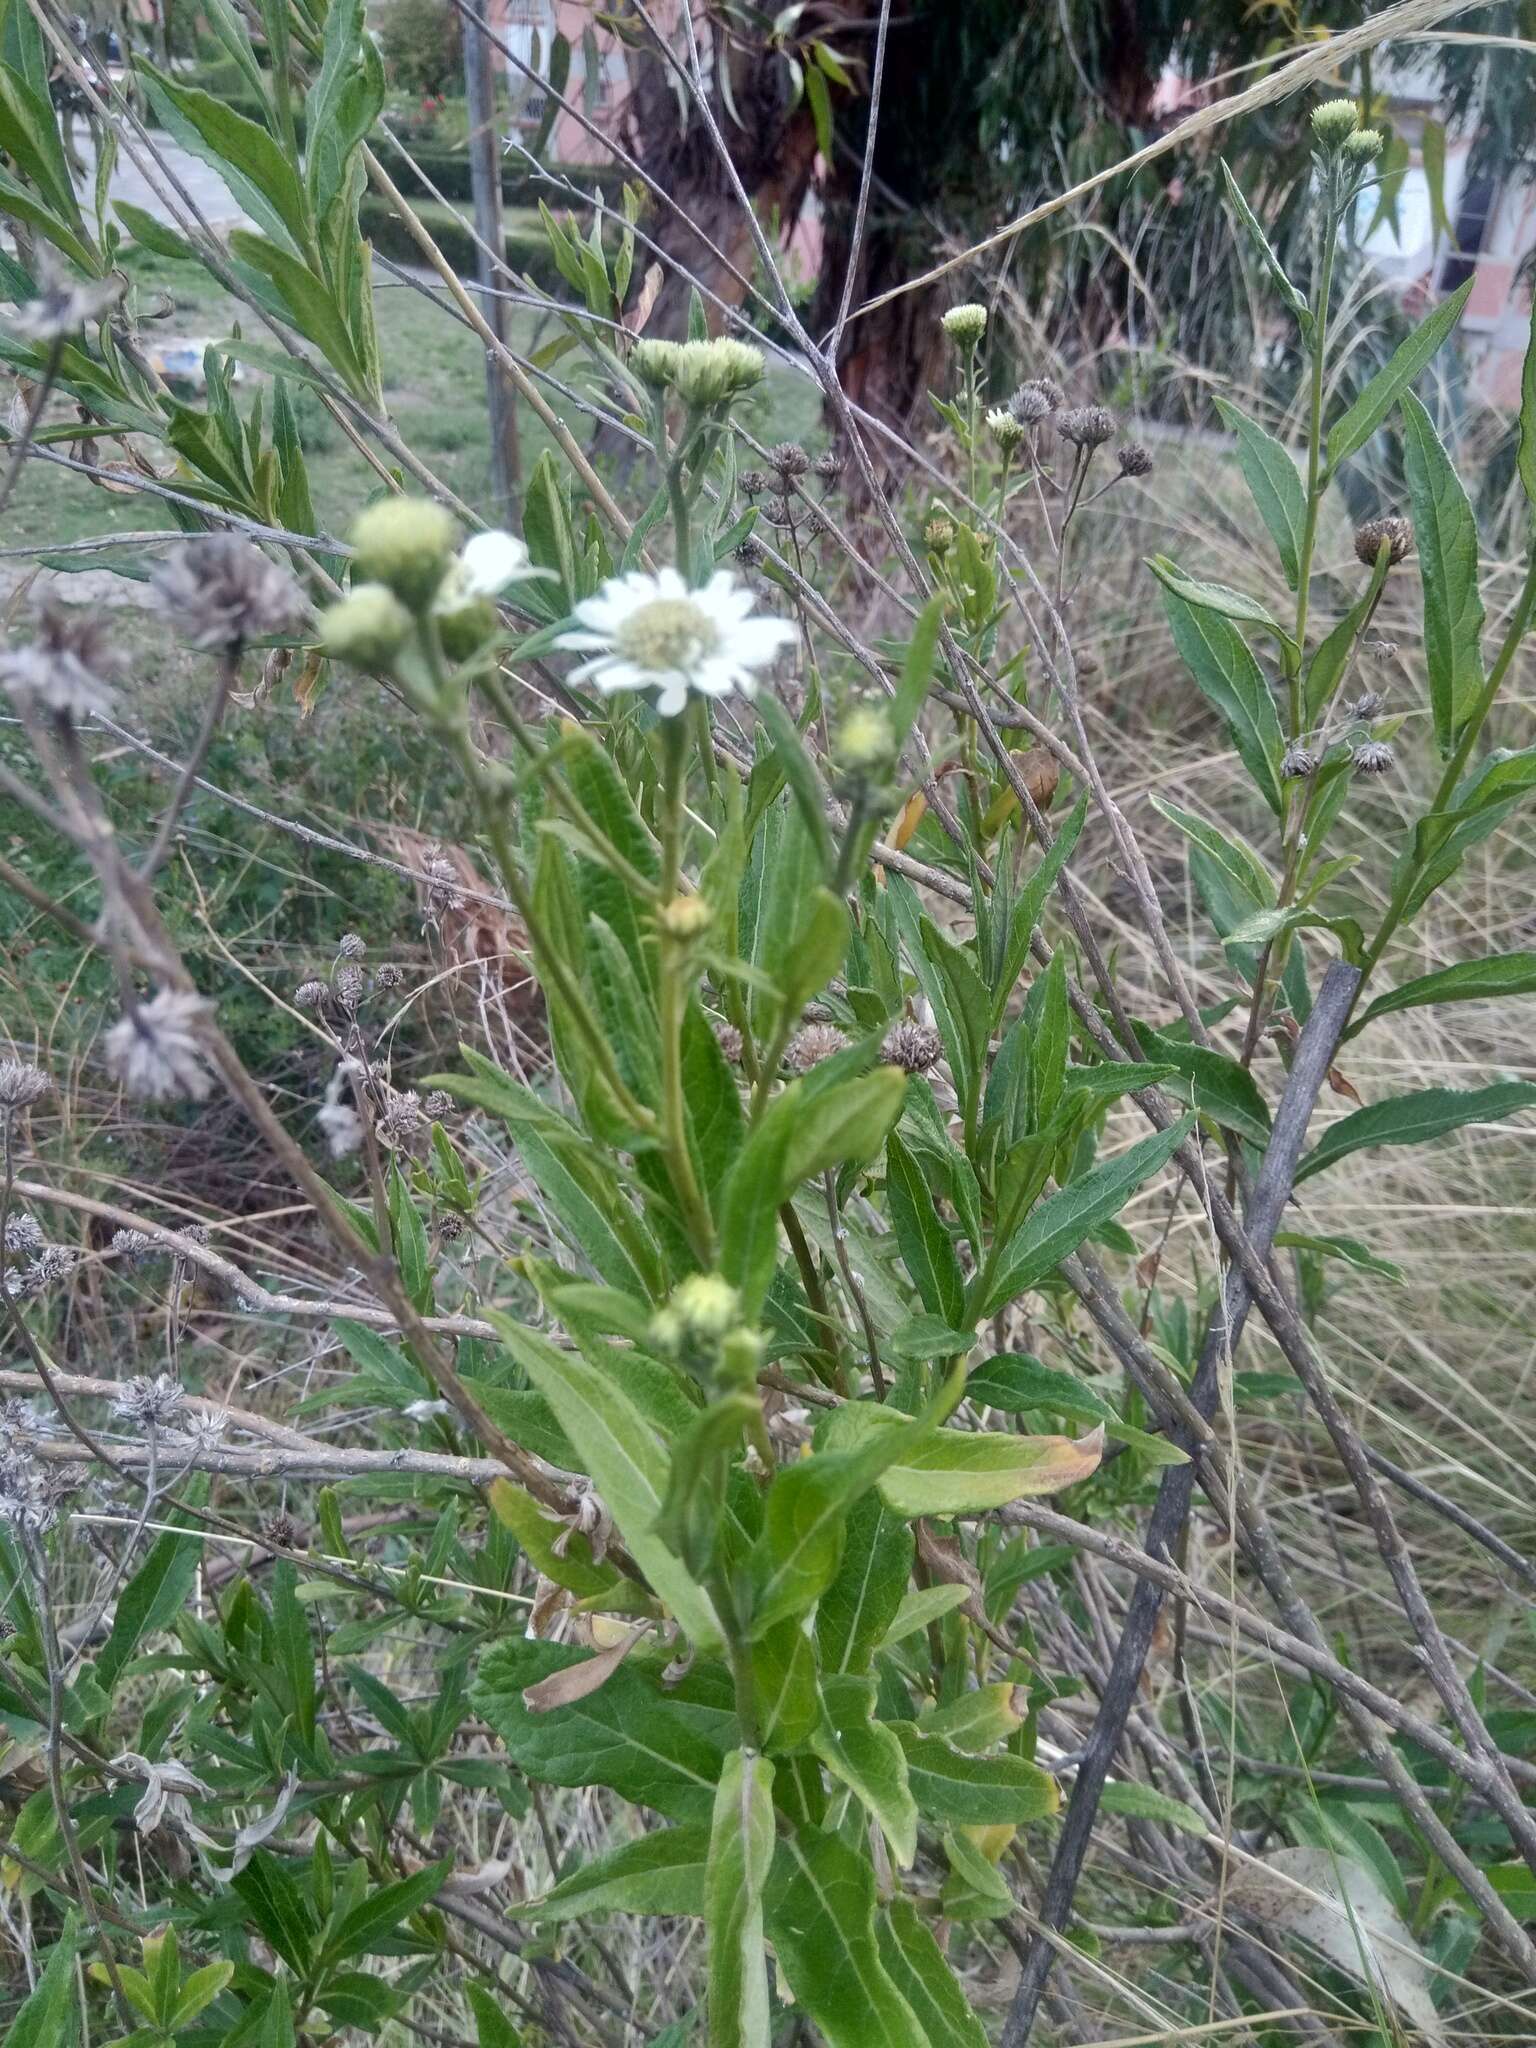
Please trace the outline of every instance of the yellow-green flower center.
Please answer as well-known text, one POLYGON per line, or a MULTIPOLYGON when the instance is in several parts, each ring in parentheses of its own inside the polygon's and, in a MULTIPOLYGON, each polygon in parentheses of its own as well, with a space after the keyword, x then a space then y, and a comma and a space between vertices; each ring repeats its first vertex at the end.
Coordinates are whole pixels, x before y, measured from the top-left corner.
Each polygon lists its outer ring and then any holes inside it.
POLYGON ((689 669, 717 649, 718 635, 712 620, 695 604, 687 598, 658 598, 638 608, 616 632, 616 647, 623 656, 641 668, 655 673, 689 669))

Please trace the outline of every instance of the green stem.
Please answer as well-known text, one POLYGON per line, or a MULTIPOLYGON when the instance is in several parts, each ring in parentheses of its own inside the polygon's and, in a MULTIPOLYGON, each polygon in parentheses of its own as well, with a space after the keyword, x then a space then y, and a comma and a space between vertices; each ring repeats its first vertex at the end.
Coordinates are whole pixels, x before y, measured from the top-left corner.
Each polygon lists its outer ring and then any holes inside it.
MULTIPOLYGON (((1536 609, 1536 546, 1533 546, 1516 608, 1480 696, 1463 729, 1458 744, 1443 773, 1425 817, 1444 811, 1453 797, 1479 735, 1536 609)), ((1360 987, 1362 991, 1402 918, 1420 870, 1418 861, 1405 860, 1390 902, 1365 961, 1360 987)))
MULTIPOLYGON (((660 979, 662 1078, 661 1139, 671 1178, 692 1248, 706 1270, 714 1264, 715 1242, 712 1218, 697 1176, 689 1140, 682 1067, 682 1044, 690 982, 689 942, 670 933, 663 922, 661 936, 660 979)), ((661 795, 662 911, 677 898, 681 874, 688 721, 681 715, 662 721, 663 778, 661 795)))

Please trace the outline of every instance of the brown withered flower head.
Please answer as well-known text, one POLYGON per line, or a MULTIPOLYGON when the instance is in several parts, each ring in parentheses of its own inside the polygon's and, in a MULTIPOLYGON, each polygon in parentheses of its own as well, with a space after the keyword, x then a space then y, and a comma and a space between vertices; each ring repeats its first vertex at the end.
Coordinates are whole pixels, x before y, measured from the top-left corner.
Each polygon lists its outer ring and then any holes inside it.
POLYGON ((1280 766, 1281 777, 1292 780, 1308 778, 1315 774, 1320 764, 1320 757, 1316 750, 1300 742, 1292 742, 1285 749, 1280 766))
POLYGON ((912 1019, 901 1019, 889 1030, 881 1046, 881 1060, 887 1064, 897 1066, 911 1075, 925 1073, 938 1063, 943 1054, 943 1041, 938 1031, 931 1026, 912 1019))
POLYGON ((18 703, 63 720, 79 721, 110 710, 122 661, 113 629, 101 611, 65 605, 50 594, 33 608, 34 632, 30 642, 0 649, 0 683, 18 703))
POLYGON ((1395 751, 1388 742, 1371 739, 1362 742, 1352 751, 1351 766, 1356 775, 1376 776, 1390 772, 1395 763, 1395 751))
POLYGON ((1121 475, 1130 478, 1141 478, 1153 473, 1154 461, 1151 453, 1144 444, 1133 442, 1125 445, 1118 451, 1118 461, 1121 475))
POLYGON ((235 533, 217 533, 191 540, 174 550, 151 576, 152 587, 182 638, 197 649, 232 652, 251 640, 298 631, 308 621, 309 609, 301 587, 286 567, 271 560, 249 540, 235 533))
POLYGON ((0 1061, 0 1119, 33 1105, 48 1091, 50 1084, 42 1070, 30 1063, 8 1058, 0 1061))
POLYGON ((844 1033, 835 1026, 825 1023, 812 1023, 803 1027, 790 1040, 784 1056, 785 1064, 798 1073, 804 1073, 844 1049, 848 1042, 844 1033))
POLYGON ((1090 451, 1110 440, 1116 432, 1116 422, 1113 412, 1101 405, 1085 405, 1072 408, 1060 414, 1056 423, 1058 433, 1071 444, 1090 451))
POLYGON ((1399 515, 1388 515, 1363 522, 1355 531, 1354 548, 1358 559, 1367 567, 1375 568, 1383 543, 1389 548, 1389 566, 1395 566, 1405 559, 1413 546, 1413 529, 1409 520, 1399 515))

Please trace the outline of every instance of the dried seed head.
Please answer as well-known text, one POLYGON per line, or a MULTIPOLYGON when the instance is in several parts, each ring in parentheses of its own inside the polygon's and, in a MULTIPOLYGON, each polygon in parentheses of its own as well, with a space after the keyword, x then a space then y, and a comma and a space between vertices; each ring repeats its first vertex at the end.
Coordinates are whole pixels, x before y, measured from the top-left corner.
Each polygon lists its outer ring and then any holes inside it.
POLYGON ((427 905, 429 916, 438 917, 445 913, 461 910, 465 905, 459 882, 458 870, 440 845, 433 844, 424 850, 422 871, 427 881, 427 905))
POLYGON ((337 957, 344 960, 357 960, 365 957, 367 949, 366 943, 359 933, 349 931, 343 935, 337 946, 337 957))
POLYGON ((430 1118, 439 1121, 455 1112, 457 1105, 454 1097, 447 1090, 438 1089, 428 1092, 423 1104, 424 1113, 430 1118))
POLYGON ((1101 405, 1085 405, 1072 408, 1060 414, 1056 422, 1057 432, 1071 444, 1091 451, 1111 439, 1116 431, 1116 421, 1113 412, 1101 405))
POLYGON ((970 302, 960 304, 948 310, 942 317, 942 326, 947 337, 959 347, 972 350, 978 345, 986 332, 988 315, 986 307, 978 303, 970 302))
POLYGON ((328 986, 323 980, 312 977, 299 984, 295 991, 294 1000, 298 1007, 311 1010, 319 1010, 325 1008, 330 992, 328 986))
POLYGON ((354 1108, 347 1102, 327 1100, 316 1114, 331 1157, 341 1159, 352 1155, 360 1148, 363 1137, 363 1127, 361 1119, 354 1108))
POLYGON ((355 1015, 366 994, 366 976, 362 967, 355 961, 344 960, 333 976, 332 988, 336 1002, 347 1015, 355 1015))
POLYGON ((231 652, 253 639, 299 632, 308 622, 309 608, 301 588, 287 567, 272 561, 248 539, 235 533, 219 533, 192 540, 175 549, 151 575, 151 585, 183 638, 194 648, 231 652))
POLYGON ((771 487, 771 479, 764 471, 752 469, 741 473, 738 479, 738 485, 743 495, 750 501, 769 491, 771 487))
POLYGON ((1031 380, 1021 385, 1010 397, 1008 408, 1021 427, 1032 430, 1049 417, 1054 408, 1053 400, 1041 380, 1031 380))
POLYGON ((7 1216, 4 1228, 3 1248, 6 1253, 29 1258, 42 1253, 46 1242, 42 1229, 33 1217, 23 1214, 7 1216))
POLYGON ((114 694, 113 683, 123 666, 118 641, 100 611, 68 606, 47 595, 33 609, 35 632, 29 644, 6 648, 0 655, 0 683, 18 703, 58 718, 77 722, 111 710, 114 694))
POLYGON ((887 1064, 897 1066, 909 1074, 921 1074, 933 1068, 942 1057, 943 1043, 940 1034, 931 1026, 909 1019, 902 1019, 891 1028, 882 1043, 881 1058, 887 1064))
POLYGON ((714 1034, 721 1051, 728 1063, 735 1065, 740 1063, 743 1049, 743 1036, 739 1028, 729 1023, 719 1023, 714 1028, 714 1034))
POLYGON ((836 449, 828 449, 817 456, 812 466, 817 477, 827 484, 835 483, 841 476, 844 466, 844 458, 836 449))
POLYGON ((146 1233, 138 1229, 129 1227, 116 1230, 109 1243, 109 1249, 126 1263, 137 1264, 161 1255, 164 1248, 146 1233))
POLYGON ((813 1023, 803 1027, 790 1040, 784 1055, 785 1064, 795 1072, 804 1073, 843 1050, 848 1043, 845 1034, 835 1026, 825 1023, 813 1023))
POLYGON ((774 495, 765 500, 762 507, 763 516, 768 523, 781 527, 792 525, 797 517, 798 507, 787 497, 780 495, 774 495))
POLYGON ((1306 779, 1315 774, 1319 765, 1320 757, 1316 751, 1300 742, 1292 742, 1285 748, 1280 765, 1280 773, 1284 779, 1306 779))
POLYGON ((39 1482, 39 1493, 44 1506, 50 1511, 54 1511, 83 1490, 90 1478, 90 1467, 82 1461, 49 1466, 43 1469, 39 1482))
POLYGON ((748 534, 738 545, 735 550, 735 558, 744 568, 751 569, 760 566, 766 558, 767 550, 763 543, 754 535, 748 534))
POLYGON ((287 1511, 279 1511, 267 1519, 261 1526, 262 1541, 273 1548, 288 1550, 302 1549, 305 1540, 302 1525, 287 1511))
POLYGON ((73 1248, 48 1244, 33 1263, 8 1282, 12 1296, 19 1299, 31 1298, 71 1275, 81 1255, 73 1248))
POLYGON ((438 1231, 439 1241, 444 1244, 451 1244, 461 1241, 466 1234, 467 1226, 464 1219, 456 1211, 444 1210, 438 1218, 438 1231))
POLYGON ((169 1373, 160 1373, 153 1376, 137 1375, 122 1383, 113 1402, 113 1414, 119 1421, 141 1430, 161 1427, 170 1422, 181 1407, 185 1396, 181 1382, 169 1373))
POLYGON ((1385 662, 1395 657, 1397 653, 1397 644, 1389 639, 1381 638, 1373 638, 1361 642, 1361 652, 1371 660, 1385 662))
POLYGON ((8 1616, 0 1615, 0 1642, 6 1642, 12 1640, 19 1632, 17 1623, 8 1616))
POLYGON ((163 988, 148 1001, 134 1005, 106 1032, 103 1044, 106 1064, 129 1095, 145 1100, 206 1099, 214 1083, 204 1060, 198 1027, 210 1015, 212 1006, 195 993, 163 988))
POLYGON ((1347 715, 1356 721, 1367 722, 1378 716, 1385 707, 1385 698, 1382 693, 1374 690, 1364 690, 1347 709, 1347 715))
POLYGON ((177 1433, 187 1441, 194 1453, 214 1449, 220 1445, 228 1428, 230 1419, 227 1412, 201 1410, 188 1413, 177 1422, 177 1433))
POLYGON ((1386 742, 1372 739, 1364 741, 1354 748, 1351 758, 1351 767, 1355 774, 1373 776, 1388 773, 1395 766, 1395 753, 1391 745, 1386 742))
POLYGON ((0 1518, 18 1530, 33 1534, 45 1532, 56 1518, 54 1509, 47 1497, 42 1473, 29 1453, 18 1446, 0 1453, 0 1518))
POLYGON ((50 1084, 45 1074, 36 1065, 8 1058, 0 1061, 0 1118, 35 1104, 48 1091, 50 1084))
POLYGON ((48 343, 66 340, 107 312, 125 295, 126 278, 116 273, 103 280, 75 280, 49 255, 40 255, 37 266, 39 289, 35 296, 21 303, 5 317, 12 330, 25 339, 48 343))
POLYGON ((381 1142, 391 1150, 408 1149, 421 1130, 423 1119, 420 1099, 416 1091, 393 1091, 386 1108, 378 1120, 376 1128, 381 1142))
POLYGON ((1388 548, 1389 566, 1397 566, 1407 555, 1413 546, 1413 530, 1410 520, 1398 515, 1389 515, 1363 522, 1355 531, 1354 548, 1358 559, 1368 567, 1375 568, 1383 544, 1388 548))
POLYGON ((1121 474, 1129 478, 1141 478, 1153 473, 1154 460, 1150 451, 1142 443, 1134 442, 1125 445, 1118 452, 1118 460, 1121 474))
POLYGON ((404 969, 397 964, 387 963, 378 966, 374 976, 374 986, 377 991, 388 994, 397 992, 404 986, 406 977, 404 969))
POLYGON ((809 459, 803 447, 795 443, 787 441, 776 445, 768 451, 768 462, 781 479, 792 479, 806 474, 810 466, 809 459))

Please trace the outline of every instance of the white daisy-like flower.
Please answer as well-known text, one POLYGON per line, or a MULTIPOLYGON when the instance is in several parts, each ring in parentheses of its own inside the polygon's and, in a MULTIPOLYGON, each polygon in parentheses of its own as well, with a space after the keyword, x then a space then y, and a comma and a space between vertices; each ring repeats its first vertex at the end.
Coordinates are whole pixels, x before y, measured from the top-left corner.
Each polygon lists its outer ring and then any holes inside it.
POLYGON ((466 588, 476 596, 495 596, 510 583, 550 574, 532 565, 526 543, 504 530, 492 529, 475 535, 466 542, 458 558, 466 588))
POLYGON ((734 690, 751 699, 756 693, 758 676, 796 636, 795 626, 780 618, 752 616, 753 593, 728 570, 720 570, 701 588, 689 589, 675 569, 666 568, 654 575, 636 571, 610 580, 574 610, 577 629, 561 634, 557 646, 591 656, 573 671, 572 681, 591 680, 605 696, 622 691, 658 691, 656 709, 665 717, 683 711, 690 693, 717 699, 734 690))

